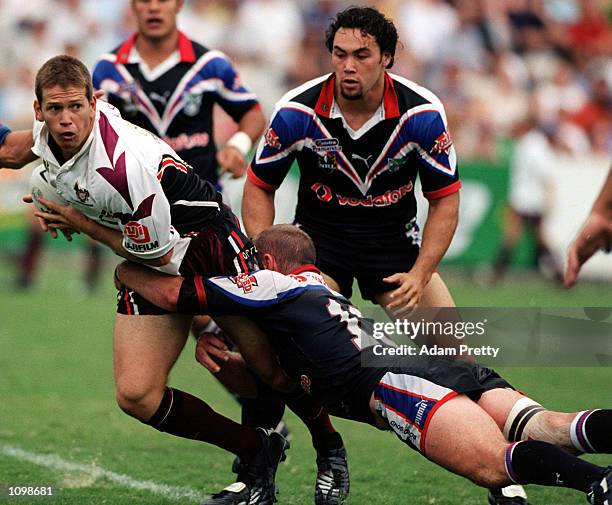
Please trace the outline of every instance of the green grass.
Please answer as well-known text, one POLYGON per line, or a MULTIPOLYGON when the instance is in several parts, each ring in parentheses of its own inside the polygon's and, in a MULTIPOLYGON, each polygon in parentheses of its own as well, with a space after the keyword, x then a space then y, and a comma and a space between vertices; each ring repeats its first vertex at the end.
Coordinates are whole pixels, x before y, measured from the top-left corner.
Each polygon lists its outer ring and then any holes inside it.
MULTIPOLYGON (((131 489, 82 469, 65 470, 49 468, 5 455, 8 445, 36 454, 55 455, 72 462, 99 467, 140 480, 195 489, 203 496, 228 484, 233 476, 230 471, 232 456, 214 447, 158 433, 121 413, 115 405, 112 378, 112 330, 115 301, 111 280, 111 265, 115 258, 109 255, 105 282, 95 294, 87 295, 80 290, 81 257, 73 253, 47 252, 39 284, 29 293, 14 291, 10 264, 4 261, 0 269, 0 486, 34 484, 57 487, 55 499, 12 499, 0 494, 0 503, 111 504, 193 504, 188 498, 175 500, 148 492, 131 489)), ((351 469, 351 505, 387 504, 484 505, 485 493, 471 484, 436 467, 398 441, 395 436, 340 419, 336 423, 344 437, 349 453, 351 469)), ((488 291, 478 288, 459 272, 444 274, 458 302, 463 305, 566 306, 609 305, 609 287, 586 284, 569 293, 547 282, 524 276, 488 291)), ((510 381, 556 410, 575 410, 587 406, 607 406, 612 401, 609 390, 610 368, 567 368, 525 369, 513 368, 504 371, 510 381)), ((286 416, 295 436, 287 462, 279 469, 280 504, 313 504, 314 453, 303 425, 290 413, 286 416)), ((206 399, 218 411, 239 420, 238 405, 193 359, 193 344, 191 340, 172 373, 171 384, 206 399)), ((575 492, 531 487, 529 491, 533 505, 571 505, 584 503, 584 497, 575 492)), ((591 459, 602 464, 610 462, 609 458, 600 456, 591 459)))

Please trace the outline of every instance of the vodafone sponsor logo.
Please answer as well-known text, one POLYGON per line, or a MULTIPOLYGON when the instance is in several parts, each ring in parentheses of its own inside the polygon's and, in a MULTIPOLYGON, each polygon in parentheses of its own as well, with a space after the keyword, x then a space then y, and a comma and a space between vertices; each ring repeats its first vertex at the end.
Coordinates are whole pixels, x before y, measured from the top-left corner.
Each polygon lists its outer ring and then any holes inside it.
POLYGON ((315 193, 320 200, 325 202, 329 202, 333 197, 331 190, 328 186, 321 183, 316 183, 311 186, 311 188, 315 193))
POLYGON ((150 234, 148 228, 143 224, 135 221, 131 221, 125 224, 124 232, 125 236, 133 242, 139 244, 146 243, 150 241, 150 234))
MULTIPOLYGON (((404 185, 399 188, 387 191, 381 195, 368 195, 362 198, 350 197, 337 194, 335 196, 338 202, 341 206, 358 207, 384 207, 396 204, 408 194, 413 191, 413 183, 409 182, 408 184, 404 185)), ((311 186, 312 191, 316 194, 318 199, 325 202, 329 202, 333 199, 334 195, 329 187, 321 183, 316 183, 311 186)))

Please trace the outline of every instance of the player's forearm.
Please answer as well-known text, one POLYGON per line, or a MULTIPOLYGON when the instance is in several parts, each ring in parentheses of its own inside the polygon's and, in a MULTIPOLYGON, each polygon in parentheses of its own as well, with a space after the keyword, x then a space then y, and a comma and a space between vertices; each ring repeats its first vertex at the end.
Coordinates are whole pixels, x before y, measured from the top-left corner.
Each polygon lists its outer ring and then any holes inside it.
POLYGON ((459 192, 436 200, 429 201, 429 208, 427 220, 423 230, 422 243, 418 258, 412 270, 421 273, 429 278, 436 268, 449 247, 455 232, 458 220, 459 196, 459 192))
POLYGON ((177 302, 181 285, 183 281, 182 277, 169 275, 161 273, 144 266, 130 262, 123 262, 116 267, 115 274, 116 278, 120 283, 137 292, 146 299, 152 303, 166 310, 173 311, 177 311, 177 302))
POLYGON ((239 126, 239 130, 247 134, 253 143, 260 137, 265 127, 266 123, 265 117, 260 106, 255 106, 245 114, 240 120, 238 126, 239 126))
POLYGON ((17 169, 21 168, 25 165, 38 158, 30 151, 33 145, 32 130, 11 131, 5 138, 4 141, 0 146, 0 167, 6 168, 17 169))
POLYGON ((242 204, 242 218, 246 232, 249 237, 254 237, 273 224, 275 215, 274 200, 274 193, 263 189, 257 186, 247 179, 244 188, 242 204))

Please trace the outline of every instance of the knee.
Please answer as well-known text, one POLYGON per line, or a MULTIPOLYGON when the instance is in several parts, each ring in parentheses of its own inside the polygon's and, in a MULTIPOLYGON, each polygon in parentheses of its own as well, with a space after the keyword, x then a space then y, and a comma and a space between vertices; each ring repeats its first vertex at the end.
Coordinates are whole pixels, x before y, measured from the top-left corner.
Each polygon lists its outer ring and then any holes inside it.
POLYGON ((475 484, 487 488, 497 488, 504 487, 512 483, 509 478, 505 470, 503 463, 491 465, 481 464, 474 468, 472 473, 469 477, 475 484))
POLYGON ((506 444, 500 444, 499 447, 492 447, 488 450, 482 451, 474 460, 467 477, 477 485, 487 488, 504 487, 512 483, 506 471, 505 464, 505 458, 506 444))
POLYGON ((117 382, 115 394, 117 403, 123 412, 144 422, 148 420, 155 414, 163 396, 165 385, 158 387, 154 385, 146 384, 137 384, 122 382, 117 382))

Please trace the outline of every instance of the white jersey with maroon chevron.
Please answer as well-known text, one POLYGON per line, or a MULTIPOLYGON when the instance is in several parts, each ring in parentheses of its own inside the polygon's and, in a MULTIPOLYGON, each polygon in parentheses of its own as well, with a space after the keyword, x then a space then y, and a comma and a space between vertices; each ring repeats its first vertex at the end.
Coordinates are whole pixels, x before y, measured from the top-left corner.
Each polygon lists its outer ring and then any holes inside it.
POLYGON ((123 247, 130 253, 142 259, 159 258, 174 248, 171 264, 159 268, 164 272, 176 274, 190 239, 180 235, 203 225, 219 212, 218 196, 212 186, 198 178, 189 165, 183 162, 167 144, 149 132, 122 119, 114 106, 98 100, 92 132, 79 152, 60 166, 48 144, 49 132, 43 122, 34 121, 34 143, 33 152, 41 158, 48 172, 48 181, 64 199, 94 221, 123 233, 123 247))

